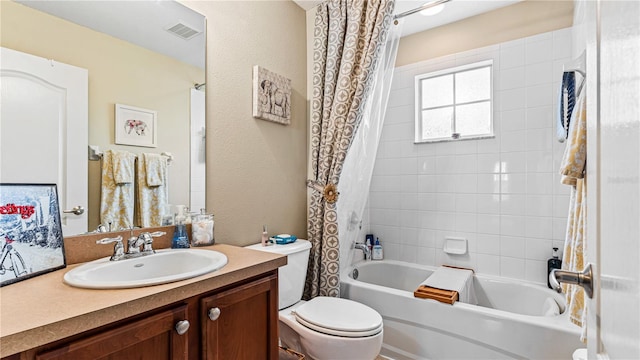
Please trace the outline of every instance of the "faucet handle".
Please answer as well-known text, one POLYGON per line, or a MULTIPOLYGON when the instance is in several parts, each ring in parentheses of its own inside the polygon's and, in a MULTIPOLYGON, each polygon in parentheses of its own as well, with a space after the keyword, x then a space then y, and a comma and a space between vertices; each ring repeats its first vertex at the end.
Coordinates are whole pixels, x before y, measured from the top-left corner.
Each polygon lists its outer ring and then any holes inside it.
POLYGON ((116 242, 115 243, 114 248, 114 252, 110 259, 111 261, 115 261, 120 259, 124 257, 124 248, 122 240, 123 240, 122 236, 120 234, 119 236, 112 238, 104 238, 96 241, 96 244, 107 244, 116 242))
POLYGON ((166 232, 162 231, 157 231, 151 233, 147 232, 140 234, 140 239, 143 240, 143 252, 151 252, 155 253, 155 250, 152 248, 153 238, 162 236, 166 234, 166 232))
POLYGON ((107 244, 115 242, 122 244, 123 237, 120 235, 119 236, 111 238, 104 238, 96 241, 96 244, 107 244))
POLYGON ((155 233, 144 232, 139 235, 138 240, 139 244, 143 245, 143 252, 151 252, 155 253, 155 251, 152 247, 153 239, 154 236, 160 236, 164 234, 164 232, 153 232, 155 233))

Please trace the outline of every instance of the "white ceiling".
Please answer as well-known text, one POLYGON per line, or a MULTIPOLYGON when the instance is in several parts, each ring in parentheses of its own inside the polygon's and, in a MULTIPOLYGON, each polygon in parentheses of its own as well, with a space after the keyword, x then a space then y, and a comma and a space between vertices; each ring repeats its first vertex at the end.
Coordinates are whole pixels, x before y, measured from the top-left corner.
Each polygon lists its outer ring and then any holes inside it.
MULTIPOLYGON (((444 10, 438 14, 433 16, 425 16, 418 14, 414 14, 404 18, 402 37, 404 36, 457 21, 502 7, 516 3, 523 0, 452 0, 445 4, 444 10)), ((430 2, 430 0, 396 0, 394 13, 398 14, 416 8, 426 3, 430 2)), ((314 0, 292 0, 305 10, 308 10, 323 2, 314 0)))
POLYGON ((107 0, 85 1, 53 0, 15 0, 21 4, 112 36, 124 40, 204 69, 205 65, 205 20, 204 16, 175 1, 162 0, 150 1, 131 1, 107 0), (165 30, 168 26, 173 25, 180 21, 202 32, 189 40, 185 40, 165 30))
MULTIPOLYGON (((205 54, 205 35, 202 33, 189 40, 184 40, 164 30, 168 26, 181 20, 190 26, 204 32, 205 28, 205 17, 173 0, 150 0, 144 1, 110 0, 77 1, 61 0, 15 0, 22 4, 95 30, 175 58, 187 63, 204 68, 205 54)), ((515 3, 523 0, 453 0, 445 4, 444 10, 437 15, 425 17, 418 13, 404 18, 403 36, 433 28, 515 3)), ((431 0, 396 0, 395 14, 416 8, 431 0)), ((292 0, 306 11, 323 2, 317 0, 292 0)))

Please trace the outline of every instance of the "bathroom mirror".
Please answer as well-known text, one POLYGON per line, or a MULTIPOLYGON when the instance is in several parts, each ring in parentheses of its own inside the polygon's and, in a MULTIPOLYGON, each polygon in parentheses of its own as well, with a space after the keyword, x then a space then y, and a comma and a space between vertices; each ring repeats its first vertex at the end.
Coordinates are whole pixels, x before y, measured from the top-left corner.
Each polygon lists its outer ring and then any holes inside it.
MULTIPOLYGON (((137 154, 171 152, 172 158, 169 167, 169 204, 186 205, 195 210, 204 207, 205 199, 204 119, 205 47, 206 20, 204 16, 175 1, 2 1, 3 23, 2 46, 30 54, 79 67, 88 70, 88 145, 98 147, 101 152, 110 149, 124 150, 137 154), (114 115, 116 103, 157 111, 157 147, 115 145, 114 115)), ((88 200, 86 208, 88 219, 88 231, 94 230, 100 223, 101 161, 90 161, 87 156, 88 166, 88 200)))

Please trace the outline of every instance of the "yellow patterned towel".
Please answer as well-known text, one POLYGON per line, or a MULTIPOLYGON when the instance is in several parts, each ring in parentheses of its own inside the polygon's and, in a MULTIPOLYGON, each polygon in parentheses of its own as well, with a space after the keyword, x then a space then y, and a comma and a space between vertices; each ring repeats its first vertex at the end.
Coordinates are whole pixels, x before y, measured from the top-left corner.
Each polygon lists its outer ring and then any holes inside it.
POLYGON ((146 168, 146 181, 148 186, 159 186, 163 185, 167 170, 167 161, 165 157, 161 155, 157 154, 149 153, 144 153, 146 168))
MULTIPOLYGON (((567 271, 582 272, 585 264, 586 249, 585 245, 586 227, 586 190, 587 186, 585 176, 587 143, 586 122, 586 91, 583 89, 574 110, 570 127, 570 131, 561 166, 562 183, 571 186, 571 195, 564 249, 562 268, 567 271)), ((581 340, 586 342, 586 306, 583 289, 576 285, 563 285, 563 290, 566 295, 566 301, 571 321, 582 328, 581 340)))
POLYGON ((584 88, 579 97, 572 116, 567 143, 561 165, 562 184, 576 186, 576 180, 584 178, 584 173, 586 165, 587 142, 586 119, 586 92, 584 88))
MULTIPOLYGON (((101 190, 100 219, 102 224, 110 224, 113 231, 117 230, 130 228, 133 226, 134 210, 134 185, 132 181, 128 183, 117 183, 114 177, 114 160, 116 151, 108 150, 103 155, 102 163, 101 182, 101 190)), ((131 163, 132 169, 135 162, 135 155, 127 152, 121 152, 120 156, 123 161, 131 163)))
POLYGON ((161 185, 149 185, 148 180, 147 171, 149 168, 147 165, 148 154, 143 154, 138 157, 137 168, 137 202, 136 206, 137 214, 137 224, 143 227, 161 226, 161 211, 168 202, 168 177, 166 157, 155 154, 150 154, 159 156, 164 163, 163 165, 153 169, 153 171, 160 169, 159 175, 161 185))
POLYGON ((113 177, 116 184, 129 184, 134 182, 134 175, 135 155, 131 153, 126 151, 116 150, 111 150, 112 154, 113 166, 113 177))

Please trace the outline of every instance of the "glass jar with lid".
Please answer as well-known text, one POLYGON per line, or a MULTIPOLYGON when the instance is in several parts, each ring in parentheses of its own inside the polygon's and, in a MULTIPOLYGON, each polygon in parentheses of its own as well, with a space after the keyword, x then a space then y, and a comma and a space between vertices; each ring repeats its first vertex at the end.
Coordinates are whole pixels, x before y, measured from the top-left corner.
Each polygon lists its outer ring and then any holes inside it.
POLYGON ((201 213, 193 216, 191 224, 192 228, 192 246, 207 246, 214 245, 214 219, 213 214, 206 214, 204 210, 205 209, 201 209, 201 213))

